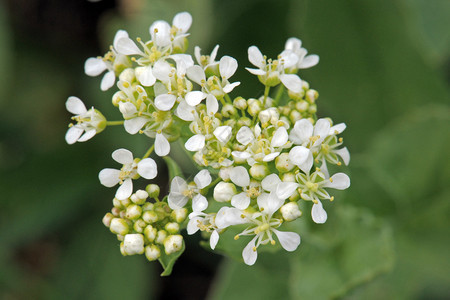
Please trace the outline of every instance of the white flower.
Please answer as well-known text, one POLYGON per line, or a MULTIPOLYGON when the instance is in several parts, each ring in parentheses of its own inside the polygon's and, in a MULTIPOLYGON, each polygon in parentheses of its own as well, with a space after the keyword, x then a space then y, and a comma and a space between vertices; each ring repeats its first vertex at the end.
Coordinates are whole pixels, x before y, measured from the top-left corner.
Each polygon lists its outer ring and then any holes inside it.
POLYGON ((107 187, 113 187, 119 183, 120 185, 116 193, 115 197, 120 200, 128 199, 131 196, 133 189, 132 179, 135 179, 140 176, 147 179, 152 179, 156 177, 157 173, 157 166, 154 160, 149 157, 139 161, 133 159, 133 155, 129 150, 121 148, 122 149, 115 150, 112 154, 113 159, 118 162, 124 165, 120 170, 108 168, 103 169, 99 174, 99 179, 102 184, 107 187))
POLYGON ((330 128, 328 136, 324 140, 321 145, 321 147, 316 158, 315 157, 316 161, 320 161, 324 159, 330 163, 340 165, 339 157, 341 158, 345 165, 348 165, 350 160, 350 154, 347 148, 345 147, 337 149, 339 147, 343 144, 343 139, 341 138, 338 139, 336 135, 344 131, 346 127, 345 123, 342 123, 335 125, 330 128))
POLYGON ((101 82, 101 90, 106 91, 114 85, 116 77, 115 74, 115 64, 123 64, 128 65, 127 59, 125 55, 118 52, 117 48, 119 40, 124 38, 128 38, 128 33, 123 30, 118 30, 115 36, 112 51, 113 57, 110 59, 114 60, 112 61, 106 58, 97 57, 97 58, 92 57, 87 59, 84 66, 85 72, 88 76, 95 77, 107 70, 101 82))
POLYGON ((71 118, 78 123, 74 125, 71 124, 65 136, 65 139, 68 144, 72 144, 76 142, 82 142, 86 141, 90 139, 97 133, 103 131, 106 126, 106 120, 104 116, 97 110, 93 108, 87 110, 83 102, 77 97, 72 96, 67 99, 66 104, 66 109, 71 113, 75 115, 71 118))
POLYGON ((262 194, 261 186, 257 181, 251 180, 247 170, 243 166, 239 166, 233 168, 230 173, 230 180, 236 185, 241 187, 243 191, 241 193, 234 195, 231 199, 231 204, 235 207, 242 210, 246 209, 249 205, 252 198, 259 198, 262 194))
POLYGON ((177 209, 181 208, 185 206, 189 199, 192 199, 193 203, 203 203, 207 200, 199 191, 210 185, 212 180, 210 174, 208 170, 201 170, 194 178, 194 182, 189 184, 182 178, 176 175, 172 180, 170 190, 168 197, 168 202, 169 206, 173 209, 177 209))
POLYGON ((200 47, 196 46, 195 46, 194 50, 194 54, 198 64, 204 68, 205 72, 207 68, 212 68, 218 65, 219 62, 215 61, 216 56, 218 51, 219 45, 216 45, 209 56, 207 55, 201 55, 201 51, 200 47))
POLYGON ((319 60, 319 56, 314 54, 312 55, 307 55, 307 51, 306 49, 301 47, 302 43, 298 38, 290 38, 286 41, 285 48, 286 50, 290 50, 294 52, 298 57, 298 61, 296 65, 296 68, 300 69, 304 69, 312 67, 318 64, 319 60))
POLYGON ((283 204, 284 200, 280 199, 273 193, 268 194, 264 193, 257 201, 260 212, 250 213, 234 208, 223 208, 217 213, 216 220, 216 224, 220 230, 232 225, 243 224, 251 224, 234 238, 238 238, 243 235, 255 235, 245 248, 242 253, 244 261, 247 265, 252 265, 256 262, 257 256, 257 248, 261 245, 270 243, 274 246, 276 242, 273 238, 273 234, 276 235, 281 245, 285 250, 290 251, 296 250, 300 243, 300 237, 297 233, 291 232, 282 232, 275 229, 281 225, 283 221, 282 219, 274 218, 273 215, 283 204))
POLYGON ((270 86, 277 86, 280 82, 288 89, 297 93, 302 90, 302 80, 295 74, 286 74, 284 70, 291 68, 297 64, 298 60, 298 56, 291 50, 284 50, 279 56, 278 60, 267 60, 256 46, 251 46, 248 50, 248 59, 258 69, 252 68, 245 68, 251 73, 258 76, 259 80, 265 85, 270 86))

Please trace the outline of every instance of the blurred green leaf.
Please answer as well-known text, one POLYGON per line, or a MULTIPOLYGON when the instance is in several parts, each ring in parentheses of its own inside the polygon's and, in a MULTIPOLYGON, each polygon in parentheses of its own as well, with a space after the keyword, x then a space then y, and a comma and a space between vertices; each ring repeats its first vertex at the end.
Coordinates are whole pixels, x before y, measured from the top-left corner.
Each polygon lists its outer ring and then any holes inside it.
MULTIPOLYGON (((2 67, 2 72, 0 72, 0 94, 5 95, 7 87, 8 89, 12 78, 10 69, 12 65, 11 62, 13 61, 12 56, 13 51, 12 50, 11 29, 8 23, 8 19, 6 15, 5 5, 2 1, 0 4, 0 64, 2 67)), ((0 101, 0 106, 3 101, 5 98, 4 96, 0 101)))
POLYGON ((169 172, 169 181, 170 181, 176 176, 184 177, 181 169, 175 160, 168 156, 163 157, 163 158, 167 165, 169 172))
POLYGON ((290 284, 292 299, 330 299, 342 297, 358 286, 371 281, 381 274, 389 271, 393 264, 394 257, 392 235, 389 225, 381 220, 376 218, 367 211, 347 206, 341 206, 332 213, 336 216, 329 219, 325 226, 314 232, 302 236, 301 252, 296 256, 291 257, 292 274, 290 284), (323 238, 320 243, 313 243, 319 237, 323 238))
POLYGON ((161 256, 159 259, 159 261, 164 270, 161 274, 161 276, 167 276, 171 275, 172 271, 172 270, 177 259, 181 256, 185 249, 185 243, 183 239, 183 241, 182 248, 178 251, 169 255, 168 255, 163 251, 161 252, 161 256))

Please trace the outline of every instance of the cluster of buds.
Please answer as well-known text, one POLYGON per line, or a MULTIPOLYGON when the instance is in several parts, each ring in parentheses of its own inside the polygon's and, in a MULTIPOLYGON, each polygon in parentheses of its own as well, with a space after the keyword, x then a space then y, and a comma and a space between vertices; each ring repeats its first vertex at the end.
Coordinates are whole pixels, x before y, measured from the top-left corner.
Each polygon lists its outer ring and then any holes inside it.
POLYGON ((318 224, 325 223, 328 216, 321 201, 335 199, 329 193, 329 189, 347 189, 350 185, 350 179, 344 172, 329 175, 329 166, 349 165, 350 155, 339 135, 347 128, 344 123, 334 124, 330 118, 317 118, 317 106, 318 92, 297 75, 298 70, 315 66, 320 58, 316 55, 309 55, 297 37, 288 39, 284 49, 276 59, 267 59, 255 45, 248 48, 248 59, 255 68, 245 68, 264 85, 264 94, 254 98, 230 97, 231 93, 243 88, 239 81, 230 80, 238 68, 237 60, 227 55, 217 59, 218 46, 208 55, 202 55, 199 47, 194 48, 194 57, 186 53, 188 32, 192 21, 190 13, 182 12, 175 16, 171 25, 164 21, 157 21, 150 26, 150 40, 145 42, 139 37, 135 43, 123 29, 118 31, 109 52, 102 57, 87 59, 85 66, 86 75, 95 76, 107 71, 101 82, 101 90, 107 90, 116 84, 118 89, 112 97, 112 103, 122 114, 123 120, 109 121, 93 108, 88 112, 80 99, 71 96, 67 102, 67 109, 76 115, 77 124, 71 127, 65 137, 68 143, 85 141, 103 130, 106 126, 123 125, 126 133, 146 135, 151 140, 148 152, 136 159, 130 151, 123 148, 113 151, 112 158, 123 166, 119 169, 104 168, 99 175, 100 182, 107 187, 119 186, 115 196, 113 211, 105 216, 104 222, 122 242, 121 250, 124 255, 141 254, 145 252, 149 261, 158 258, 163 248, 168 255, 179 250, 183 240, 179 230, 186 228, 189 235, 201 231, 209 235, 211 249, 215 249, 222 233, 232 227, 247 225, 234 239, 250 235, 250 240, 242 252, 243 261, 250 266, 256 262, 258 246, 279 243, 287 251, 295 251, 300 243, 299 233, 277 230, 285 223, 301 218, 300 202, 311 202, 311 220, 318 224), (180 140, 200 170, 190 183, 180 175, 172 178, 168 195, 160 201, 151 191, 134 191, 133 182, 141 177, 150 180, 158 176, 158 167, 151 155, 166 156, 171 152, 171 143, 180 140), (147 194, 156 201, 147 202, 147 194), (187 214, 189 221, 182 223, 187 214))
POLYGON ((166 255, 170 255, 181 250, 183 243, 183 238, 180 232, 181 226, 186 219, 188 211, 184 208, 177 209, 173 210, 169 208, 167 203, 159 200, 159 186, 150 183, 145 190, 138 190, 129 197, 122 200, 114 198, 112 211, 106 214, 103 219, 104 225, 109 228, 111 232, 117 235, 117 239, 121 241, 120 250, 123 255, 145 254, 149 261, 153 261, 161 257, 161 251, 164 251, 166 255))

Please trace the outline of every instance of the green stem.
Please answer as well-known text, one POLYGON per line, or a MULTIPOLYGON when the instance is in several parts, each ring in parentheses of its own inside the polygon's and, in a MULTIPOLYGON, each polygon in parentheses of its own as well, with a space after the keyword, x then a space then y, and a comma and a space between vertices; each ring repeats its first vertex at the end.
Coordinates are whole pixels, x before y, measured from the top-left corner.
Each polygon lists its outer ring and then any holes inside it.
POLYGON ((265 88, 263 102, 263 106, 265 109, 266 101, 266 100, 269 94, 270 88, 270 86, 266 86, 265 88))
POLYGON ((222 96, 220 99, 219 97, 219 99, 222 104, 222 106, 225 106, 227 104, 222 96))
POLYGON ((123 125, 124 123, 124 121, 122 120, 120 121, 107 121, 106 124, 108 126, 123 125))
POLYGON ((144 155, 142 158, 143 159, 144 159, 150 156, 154 149, 154 143, 144 155))
POLYGON ((226 100, 229 104, 232 104, 232 101, 229 95, 228 94, 224 94, 226 95, 224 96, 226 100))
POLYGON ((278 105, 279 101, 281 98, 283 94, 284 90, 284 85, 282 85, 280 84, 277 90, 277 92, 275 98, 273 102, 273 106, 276 107, 278 105))

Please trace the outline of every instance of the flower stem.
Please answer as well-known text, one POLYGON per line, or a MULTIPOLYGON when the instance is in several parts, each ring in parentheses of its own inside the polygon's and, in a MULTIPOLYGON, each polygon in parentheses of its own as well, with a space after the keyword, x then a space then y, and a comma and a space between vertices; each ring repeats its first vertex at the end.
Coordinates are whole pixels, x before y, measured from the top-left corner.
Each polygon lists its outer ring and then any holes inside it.
POLYGON ((276 95, 274 100, 272 106, 276 107, 278 105, 279 101, 280 100, 282 96, 284 91, 284 87, 283 85, 279 85, 279 87, 278 87, 276 95))
POLYGON ((106 124, 108 126, 122 125, 124 124, 124 120, 120 120, 122 121, 107 121, 106 124))
POLYGON ((144 159, 150 156, 154 149, 154 143, 144 155, 142 158, 143 159, 144 159))
POLYGON ((264 109, 266 105, 266 100, 269 94, 270 88, 270 86, 266 86, 265 88, 263 101, 263 105, 264 109))

